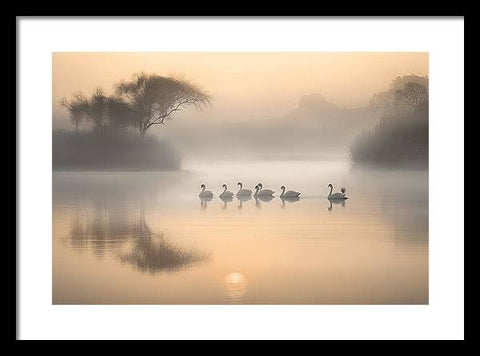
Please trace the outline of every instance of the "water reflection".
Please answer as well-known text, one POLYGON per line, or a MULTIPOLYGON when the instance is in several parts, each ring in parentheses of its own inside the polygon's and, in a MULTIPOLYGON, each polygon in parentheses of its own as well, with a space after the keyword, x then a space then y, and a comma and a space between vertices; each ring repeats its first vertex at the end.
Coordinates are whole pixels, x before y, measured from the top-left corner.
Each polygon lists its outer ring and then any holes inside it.
POLYGON ((225 276, 224 282, 225 284, 225 289, 226 295, 228 302, 235 304, 241 302, 243 297, 247 291, 247 281, 245 277, 242 273, 238 272, 232 272, 225 276))
POLYGON ((298 201, 301 199, 298 197, 280 197, 282 203, 281 206, 283 208, 285 208, 285 202, 293 203, 298 201))
POLYGON ((149 236, 151 232, 145 221, 145 211, 142 204, 137 214, 132 214, 127 209, 120 207, 110 208, 105 200, 97 199, 94 202, 93 212, 81 215, 81 208, 76 205, 72 217, 72 221, 68 235, 68 240, 73 248, 79 250, 91 249, 97 257, 103 257, 108 250, 113 250, 121 247, 124 243, 133 238, 139 238, 149 236), (132 215, 136 216, 132 222, 132 215))
POLYGON ((200 197, 201 205, 201 209, 207 209, 208 204, 207 203, 212 201, 214 199, 211 197, 200 197))
MULTIPOLYGON (((306 163, 294 172, 290 169, 292 162, 278 163, 278 170, 270 174, 273 184, 294 183, 307 195, 298 200, 269 198, 238 197, 229 210, 230 201, 213 198, 214 208, 206 209, 212 199, 200 201, 203 210, 198 209, 198 181, 215 185, 219 175, 217 168, 171 174, 159 172, 137 173, 53 173, 53 304, 126 304, 215 304, 236 303, 269 304, 403 304, 428 303, 428 173, 402 172, 324 172, 325 163, 306 163), (332 180, 348 188, 350 198, 347 202, 331 200, 325 205, 326 197, 318 187, 327 185, 332 180)), ((254 183, 264 166, 260 164, 245 168, 237 163, 224 169, 221 179, 236 181, 234 175, 242 168, 252 173, 244 179, 254 183)))
POLYGON ((237 196, 237 198, 239 201, 238 209, 241 210, 243 206, 243 202, 246 202, 252 199, 253 198, 249 195, 239 195, 241 196, 237 196))
POLYGON ((152 273, 164 270, 172 272, 195 264, 208 258, 208 254, 194 249, 184 249, 165 241, 163 234, 156 236, 150 235, 145 238, 139 239, 133 243, 133 246, 121 256, 121 261, 131 263, 137 268, 143 271, 147 271, 152 273))
POLYGON ((260 199, 259 201, 258 196, 254 196, 255 202, 255 207, 257 208, 261 208, 260 199))
POLYGON ((332 209, 332 203, 336 205, 342 205, 340 206, 345 207, 345 200, 341 199, 327 199, 329 202, 329 207, 327 208, 331 213, 332 209))
POLYGON ((428 171, 410 171, 406 172, 398 171, 371 171, 358 169, 352 171, 352 176, 356 181, 357 185, 362 187, 362 190, 372 198, 379 207, 378 212, 388 224, 392 226, 394 233, 394 242, 397 250, 402 250, 407 249, 411 251, 416 250, 423 253, 428 247, 428 205, 429 201, 428 171), (381 175, 382 179, 372 179, 373 175, 381 175))
POLYGON ((89 184, 88 189, 85 189, 85 182, 74 180, 69 187, 68 193, 73 195, 71 213, 71 221, 66 240, 75 250, 82 251, 88 250, 93 252, 95 256, 102 258, 108 253, 123 263, 131 263, 137 270, 152 272, 163 271, 174 271, 191 266, 209 258, 209 253, 191 248, 180 247, 166 240, 163 233, 155 233, 146 221, 146 206, 152 197, 150 185, 140 190, 139 186, 142 181, 134 181, 129 184, 123 182, 109 185, 101 178, 89 184))
POLYGON ((231 202, 233 201, 233 197, 220 197, 220 198, 223 202, 222 208, 224 211, 227 207, 227 203, 231 202))
POLYGON ((162 233, 155 234, 145 220, 145 208, 143 202, 141 202, 137 219, 129 223, 126 214, 113 213, 104 202, 96 207, 93 219, 87 219, 83 226, 77 208, 74 216, 69 235, 72 247, 82 249, 93 249, 95 255, 102 257, 108 252, 116 252, 120 255, 120 260, 134 265, 138 269, 143 271, 156 272, 162 270, 175 271, 185 267, 192 266, 200 261, 207 260, 210 255, 206 252, 198 251, 192 248, 182 248, 167 241, 162 233), (131 244, 126 252, 117 252, 125 243, 131 244))
POLYGON ((262 196, 254 195, 255 203, 255 207, 257 208, 261 208, 262 203, 261 205, 260 201, 265 202, 269 202, 273 200, 274 198, 274 196, 262 196))

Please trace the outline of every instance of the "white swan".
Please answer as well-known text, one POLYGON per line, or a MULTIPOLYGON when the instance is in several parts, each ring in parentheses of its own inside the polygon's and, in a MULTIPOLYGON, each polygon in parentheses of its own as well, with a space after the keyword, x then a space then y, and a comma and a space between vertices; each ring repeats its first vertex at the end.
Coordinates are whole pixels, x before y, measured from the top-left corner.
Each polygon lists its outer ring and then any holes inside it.
POLYGON ((263 187, 262 183, 258 183, 259 191, 256 192, 258 196, 272 196, 275 192, 269 189, 263 189, 263 187))
POLYGON ((250 196, 252 195, 252 191, 248 189, 243 189, 243 184, 240 182, 239 182, 236 184, 240 186, 239 190, 236 195, 239 196, 250 196))
POLYGON ((300 197, 298 196, 302 193, 291 190, 285 192, 285 186, 281 186, 282 193, 280 194, 280 198, 291 198, 300 197))
POLYGON ((200 198, 211 198, 213 197, 213 193, 210 191, 205 190, 206 188, 205 184, 202 184, 201 187, 202 190, 199 195, 200 198))
MULTIPOLYGON (((273 194, 274 192, 270 190, 264 190, 262 191, 259 185, 257 185, 255 186, 255 190, 254 197, 256 198, 258 197, 262 199, 263 201, 266 198, 273 198, 273 194)), ((270 200, 272 199, 268 199, 270 200)))
POLYGON ((345 189, 343 187, 342 189, 342 193, 338 192, 332 194, 333 189, 333 185, 331 184, 329 184, 328 187, 330 188, 330 192, 327 198, 330 199, 342 199, 344 200, 349 198, 344 194, 345 189))
POLYGON ((218 196, 221 198, 226 198, 228 199, 233 198, 234 194, 232 192, 228 191, 227 190, 227 186, 228 185, 224 184, 223 183, 222 188, 224 188, 224 191, 218 196))
POLYGON ((274 196, 270 195, 258 195, 257 198, 264 202, 269 202, 274 199, 274 196))

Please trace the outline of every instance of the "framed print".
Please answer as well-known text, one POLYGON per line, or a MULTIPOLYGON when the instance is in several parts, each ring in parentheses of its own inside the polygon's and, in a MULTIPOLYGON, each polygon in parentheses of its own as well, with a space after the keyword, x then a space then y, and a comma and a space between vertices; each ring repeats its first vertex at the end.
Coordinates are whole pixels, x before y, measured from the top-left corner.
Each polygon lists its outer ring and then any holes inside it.
POLYGON ((23 18, 19 20, 20 154, 20 338, 205 339, 369 339, 463 338, 463 209, 444 206, 439 198, 449 186, 463 207, 463 18, 442 19, 242 18, 113 18, 37 19, 23 18), (160 43, 151 40, 158 33, 171 33, 160 43), (48 325, 39 328, 39 320, 49 319, 48 325), (190 40, 193 29, 201 40, 190 40), (449 320, 439 327, 437 319, 449 320))

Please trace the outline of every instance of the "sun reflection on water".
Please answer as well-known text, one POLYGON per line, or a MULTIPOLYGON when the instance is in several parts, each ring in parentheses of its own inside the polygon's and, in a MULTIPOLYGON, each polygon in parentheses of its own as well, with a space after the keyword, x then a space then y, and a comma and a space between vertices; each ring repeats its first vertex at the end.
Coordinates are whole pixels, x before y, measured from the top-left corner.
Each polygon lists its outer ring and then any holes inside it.
POLYGON ((238 272, 232 272, 226 275, 224 280, 225 284, 226 295, 228 302, 233 303, 238 303, 242 302, 242 297, 246 294, 247 290, 247 281, 245 277, 242 273, 238 272))

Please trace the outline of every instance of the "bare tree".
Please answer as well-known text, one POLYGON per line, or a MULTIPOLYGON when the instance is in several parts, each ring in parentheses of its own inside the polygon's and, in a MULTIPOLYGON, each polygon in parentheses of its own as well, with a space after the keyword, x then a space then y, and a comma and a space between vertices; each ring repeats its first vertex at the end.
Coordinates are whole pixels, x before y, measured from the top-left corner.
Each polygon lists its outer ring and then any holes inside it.
POLYGON ((420 105, 428 99, 428 89, 424 85, 417 83, 409 82, 404 85, 403 89, 399 89, 395 91, 396 98, 399 102, 408 106, 413 110, 417 109, 420 105))
POLYGON ((211 97, 203 90, 186 80, 161 76, 154 74, 149 74, 141 73, 135 75, 131 81, 116 83, 116 93, 120 96, 125 98, 131 110, 134 114, 131 118, 133 126, 144 136, 149 129, 156 125, 165 125, 165 121, 172 118, 173 113, 180 111, 183 107, 191 105, 198 109, 202 109, 206 105, 210 103, 211 97))

